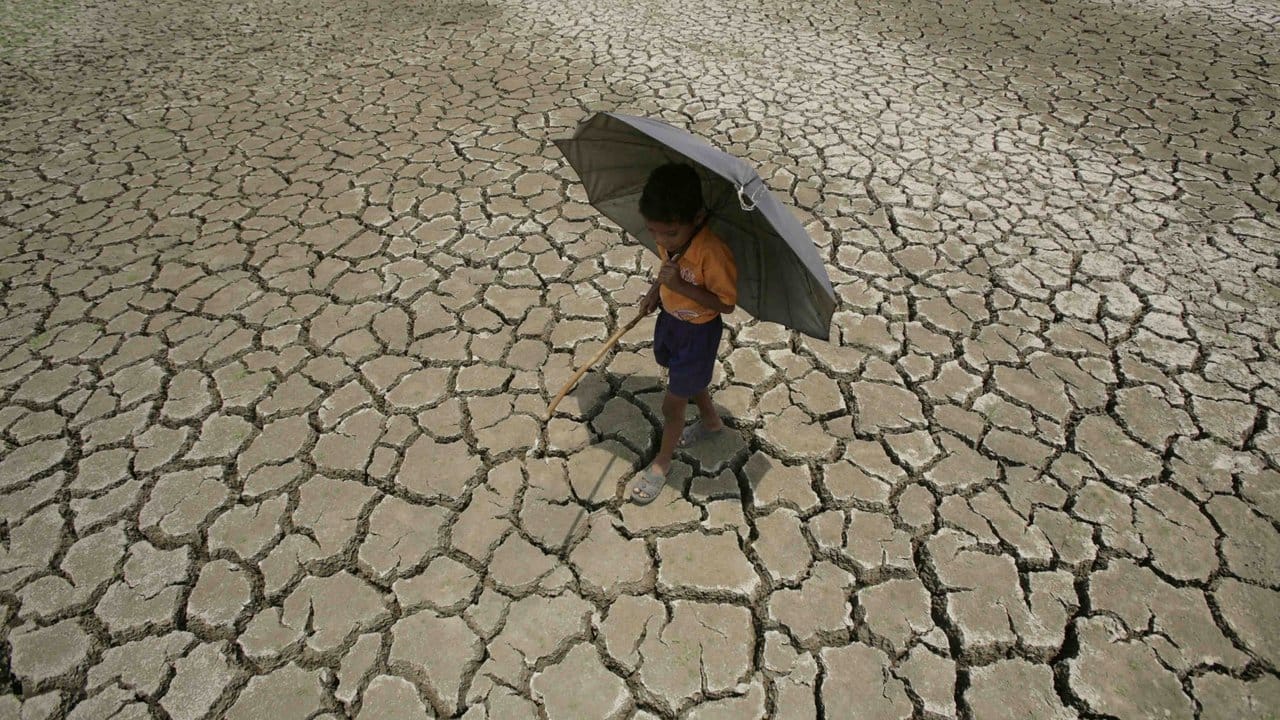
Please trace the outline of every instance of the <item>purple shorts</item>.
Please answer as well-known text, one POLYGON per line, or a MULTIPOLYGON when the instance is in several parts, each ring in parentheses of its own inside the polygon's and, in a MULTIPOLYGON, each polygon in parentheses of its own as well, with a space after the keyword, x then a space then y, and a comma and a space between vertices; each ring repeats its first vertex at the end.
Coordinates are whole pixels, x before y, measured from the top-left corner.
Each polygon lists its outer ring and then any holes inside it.
POLYGON ((719 344, 723 333, 723 323, 719 317, 706 323, 696 324, 681 320, 661 309, 655 325, 654 340, 654 353, 658 364, 669 369, 668 391, 677 397, 691 398, 707 388, 711 382, 719 344))

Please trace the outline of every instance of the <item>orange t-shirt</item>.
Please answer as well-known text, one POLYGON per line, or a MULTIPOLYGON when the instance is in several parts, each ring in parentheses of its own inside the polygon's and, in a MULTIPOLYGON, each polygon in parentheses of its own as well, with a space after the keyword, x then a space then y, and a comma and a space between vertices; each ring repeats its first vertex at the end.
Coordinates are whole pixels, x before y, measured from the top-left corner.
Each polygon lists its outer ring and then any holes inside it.
MULTIPOLYGON (((737 305, 737 269, 731 249, 708 227, 704 226, 691 241, 689 246, 677 261, 682 279, 696 286, 702 287, 714 294, 726 305, 737 305)), ((681 320, 696 324, 706 323, 716 318, 719 313, 663 285, 659 290, 662 307, 670 314, 681 320)), ((658 245, 659 256, 665 262, 668 256, 667 251, 658 245)))

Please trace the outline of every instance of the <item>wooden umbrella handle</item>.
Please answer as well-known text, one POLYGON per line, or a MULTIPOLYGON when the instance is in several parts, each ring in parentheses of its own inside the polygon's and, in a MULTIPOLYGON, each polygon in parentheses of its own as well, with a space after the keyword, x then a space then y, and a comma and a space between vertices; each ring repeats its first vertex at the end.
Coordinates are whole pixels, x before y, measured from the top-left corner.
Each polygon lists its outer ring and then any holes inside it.
POLYGON ((606 354, 610 348, 618 342, 623 335, 637 325, 645 314, 638 314, 632 320, 613 334, 595 356, 578 370, 560 391, 550 404, 547 411, 546 420, 550 420, 558 404, 588 370, 606 354))

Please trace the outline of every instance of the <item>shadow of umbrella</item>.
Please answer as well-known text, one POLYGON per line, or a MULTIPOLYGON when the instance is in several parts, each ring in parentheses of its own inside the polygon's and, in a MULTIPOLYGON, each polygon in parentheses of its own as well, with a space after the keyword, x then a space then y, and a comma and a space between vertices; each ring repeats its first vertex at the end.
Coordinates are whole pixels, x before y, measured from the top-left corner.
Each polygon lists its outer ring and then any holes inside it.
MULTIPOLYGON (((592 371, 570 392, 561 408, 578 409, 571 421, 585 427, 585 437, 566 432, 570 441, 559 447, 554 435, 569 429, 562 422, 557 430, 547 429, 547 439, 539 456, 545 459, 554 458, 564 463, 565 492, 560 502, 576 504, 578 511, 561 544, 568 544, 578 532, 584 516, 604 508, 620 510, 629 507, 625 489, 631 478, 656 455, 661 439, 661 402, 666 390, 662 378, 652 374, 652 359, 648 373, 620 372, 609 369, 592 371)), ((742 430, 731 425, 723 435, 705 441, 692 449, 677 449, 671 477, 676 494, 667 489, 654 505, 679 497, 687 502, 694 481, 707 480, 717 498, 743 495, 742 491, 730 492, 726 487, 740 485, 734 468, 741 467, 750 453, 751 443, 742 430)), ((687 419, 697 418, 696 407, 689 407, 687 419)), ((722 416, 732 423, 725 408, 717 406, 722 416)), ((571 420, 562 413, 556 420, 571 420)))

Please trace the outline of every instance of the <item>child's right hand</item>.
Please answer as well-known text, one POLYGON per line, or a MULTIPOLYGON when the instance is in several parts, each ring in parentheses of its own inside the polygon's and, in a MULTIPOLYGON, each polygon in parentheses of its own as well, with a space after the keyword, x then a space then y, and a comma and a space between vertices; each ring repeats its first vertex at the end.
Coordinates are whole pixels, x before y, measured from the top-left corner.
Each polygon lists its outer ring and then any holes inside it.
POLYGON ((659 294, 655 289, 645 294, 642 298, 639 305, 639 311, 641 316, 647 315, 651 313, 658 307, 660 300, 659 294))

